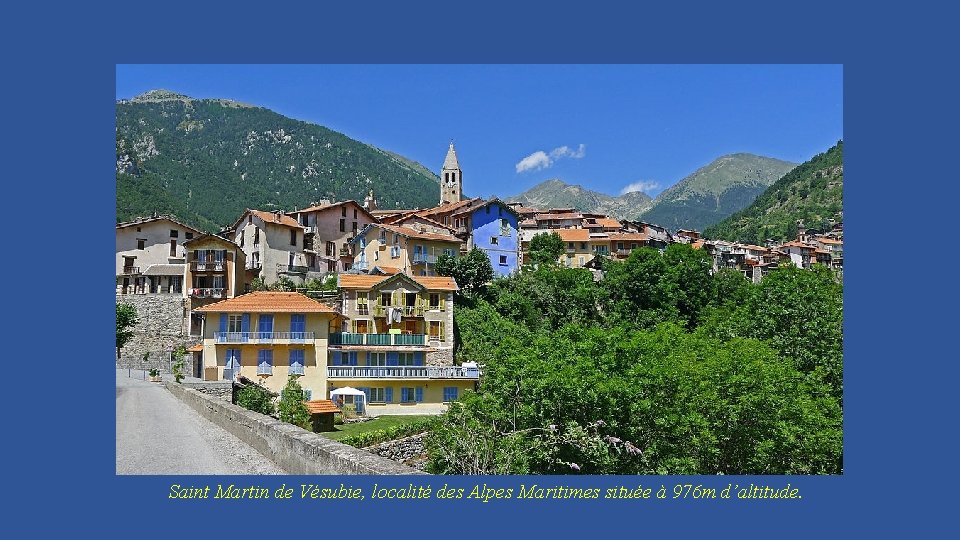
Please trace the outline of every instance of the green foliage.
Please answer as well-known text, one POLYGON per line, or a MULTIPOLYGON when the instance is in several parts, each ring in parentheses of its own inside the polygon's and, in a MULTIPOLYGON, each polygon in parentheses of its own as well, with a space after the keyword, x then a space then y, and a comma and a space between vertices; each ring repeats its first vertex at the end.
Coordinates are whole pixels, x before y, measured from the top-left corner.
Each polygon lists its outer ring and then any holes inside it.
POLYGON ((843 181, 843 142, 839 141, 835 146, 793 169, 756 198, 751 205, 704 230, 704 237, 757 244, 769 239, 784 241, 796 238, 796 220, 801 220, 808 226, 818 226, 829 225, 831 220, 842 223, 843 181))
POLYGON ((250 286, 250 291, 266 291, 271 290, 270 286, 266 285, 263 278, 258 276, 251 281, 250 286))
POLYGON ((531 262, 538 266, 548 266, 557 265, 559 258, 565 252, 565 245, 559 234, 555 232, 549 233, 541 233, 534 236, 530 241, 528 251, 531 262))
POLYGON ((259 386, 250 384, 240 389, 237 393, 236 400, 236 404, 242 407, 252 411, 267 415, 275 414, 276 408, 273 401, 274 394, 266 389, 259 386))
POLYGON ((279 420, 290 423, 308 430, 312 429, 310 421, 310 415, 304 403, 304 392, 298 381, 298 376, 291 375, 286 386, 282 389, 279 405, 279 420))
POLYGON ((180 384, 185 377, 184 371, 185 363, 185 356, 187 353, 186 347, 180 344, 173 352, 173 356, 174 360, 172 366, 172 372, 175 378, 176 383, 180 384))
POLYGON ((489 259, 484 251, 475 246, 467 255, 460 257, 451 257, 445 254, 439 254, 435 268, 438 275, 454 277, 459 287, 459 294, 467 296, 474 296, 479 292, 494 278, 494 272, 489 259))
POLYGON ((337 290, 337 279, 335 275, 331 275, 323 279, 316 278, 308 280, 304 283, 303 287, 310 291, 333 291, 337 290))
POLYGON ((289 292, 294 291, 297 287, 296 283, 292 280, 286 276, 278 276, 278 280, 266 289, 270 290, 282 292, 289 292))
POLYGON ((149 375, 152 377, 159 377, 160 375, 160 370, 156 368, 151 368, 149 371, 149 375))
POLYGON ((126 345, 133 336, 132 328, 140 322, 134 305, 117 302, 116 307, 116 339, 117 357, 119 360, 122 347, 126 345))
POLYGON ((123 220, 156 212, 171 213, 207 232, 216 232, 220 227, 233 223, 246 207, 268 210, 301 208, 322 198, 363 200, 372 184, 382 208, 421 208, 435 205, 439 192, 437 176, 406 160, 318 125, 291 119, 263 108, 244 106, 218 100, 192 100, 187 98, 152 101, 134 100, 116 104, 116 160, 130 164, 117 172, 117 218, 123 220))

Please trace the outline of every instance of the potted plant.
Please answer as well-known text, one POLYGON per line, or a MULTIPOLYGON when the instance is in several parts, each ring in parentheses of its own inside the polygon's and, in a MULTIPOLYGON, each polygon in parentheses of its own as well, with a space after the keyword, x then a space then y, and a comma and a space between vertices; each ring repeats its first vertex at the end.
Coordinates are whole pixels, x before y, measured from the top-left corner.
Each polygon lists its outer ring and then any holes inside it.
POLYGON ((149 373, 151 382, 161 382, 160 370, 156 368, 149 369, 149 373))

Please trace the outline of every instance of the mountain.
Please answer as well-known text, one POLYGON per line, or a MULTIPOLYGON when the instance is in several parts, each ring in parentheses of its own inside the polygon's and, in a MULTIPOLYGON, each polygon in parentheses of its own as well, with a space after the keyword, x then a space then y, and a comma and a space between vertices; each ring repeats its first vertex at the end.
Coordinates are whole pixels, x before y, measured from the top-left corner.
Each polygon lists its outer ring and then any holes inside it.
POLYGON ((179 219, 210 232, 234 222, 246 208, 294 210, 324 199, 362 201, 372 188, 381 208, 427 208, 439 201, 439 177, 418 163, 315 124, 288 118, 267 109, 224 99, 197 99, 165 90, 153 90, 135 98, 116 102, 117 218, 121 221, 158 212, 175 214, 179 219))
POLYGON ((773 184, 748 207, 704 230, 704 237, 759 244, 767 239, 782 241, 796 238, 798 220, 802 220, 808 229, 829 229, 832 223, 842 223, 843 167, 843 144, 840 140, 834 147, 795 168, 773 184))
POLYGON ((721 157, 692 173, 658 195, 654 201, 652 207, 640 216, 642 220, 664 226, 670 229, 686 229, 701 230, 705 227, 719 221, 751 204, 759 194, 793 168, 796 164, 772 158, 745 153, 738 153, 721 157))
POLYGON ((552 179, 543 182, 520 194, 506 199, 510 202, 520 202, 527 206, 544 209, 573 207, 585 212, 593 212, 605 214, 621 219, 634 219, 651 205, 652 200, 650 196, 641 192, 633 192, 616 197, 590 190, 578 185, 572 185, 558 179, 552 179))

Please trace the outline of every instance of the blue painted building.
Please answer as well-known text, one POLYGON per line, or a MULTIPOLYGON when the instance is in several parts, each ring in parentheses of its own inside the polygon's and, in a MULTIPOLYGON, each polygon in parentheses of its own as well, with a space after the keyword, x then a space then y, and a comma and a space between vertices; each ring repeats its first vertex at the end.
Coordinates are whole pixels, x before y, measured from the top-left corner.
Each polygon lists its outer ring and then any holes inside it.
POLYGON ((472 206, 454 214, 453 217, 458 226, 469 231, 467 250, 477 247, 481 249, 487 254, 496 275, 504 276, 515 272, 519 267, 520 241, 518 231, 518 225, 521 217, 515 210, 499 199, 493 198, 478 205, 472 206))

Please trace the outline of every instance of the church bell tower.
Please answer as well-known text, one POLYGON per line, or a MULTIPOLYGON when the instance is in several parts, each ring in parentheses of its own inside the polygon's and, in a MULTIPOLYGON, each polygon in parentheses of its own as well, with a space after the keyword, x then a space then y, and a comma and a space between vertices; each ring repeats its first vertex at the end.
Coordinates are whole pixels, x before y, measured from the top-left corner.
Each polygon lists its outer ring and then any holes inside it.
POLYGON ((462 172, 459 165, 452 140, 451 142, 443 164, 440 176, 441 180, 441 191, 440 204, 456 203, 462 199, 462 172))

